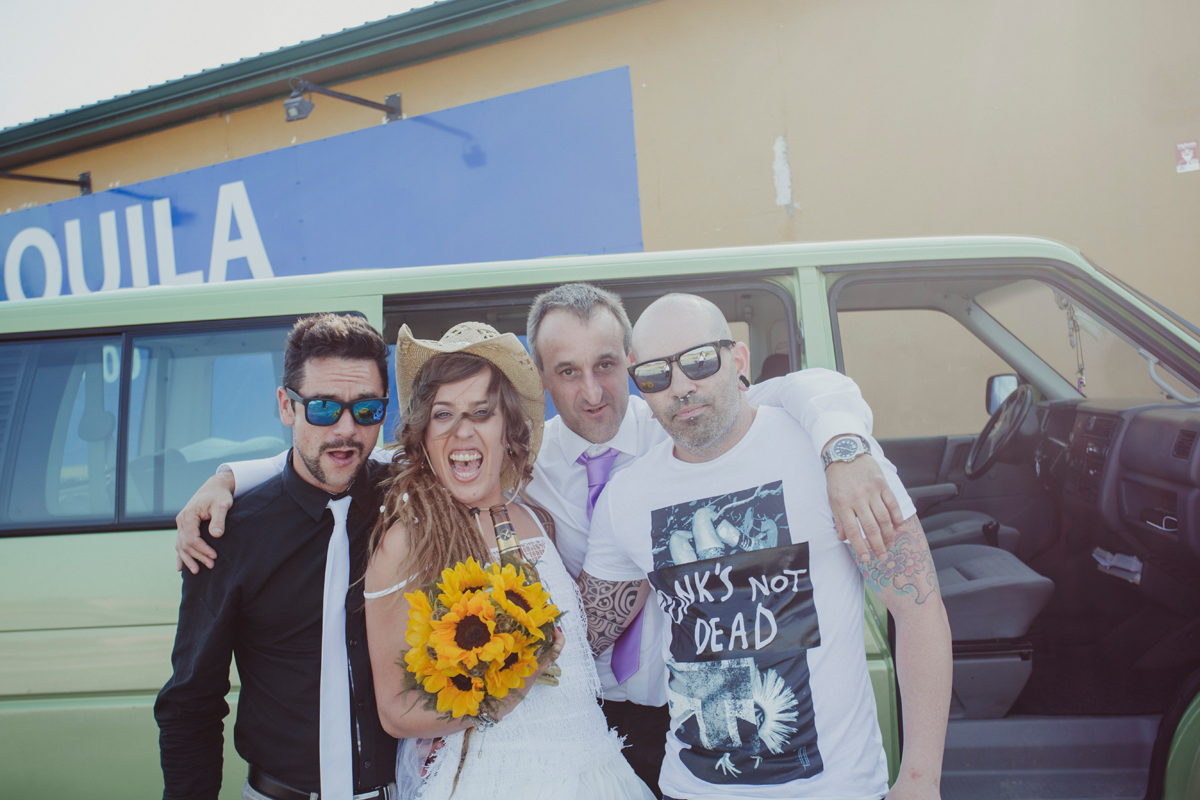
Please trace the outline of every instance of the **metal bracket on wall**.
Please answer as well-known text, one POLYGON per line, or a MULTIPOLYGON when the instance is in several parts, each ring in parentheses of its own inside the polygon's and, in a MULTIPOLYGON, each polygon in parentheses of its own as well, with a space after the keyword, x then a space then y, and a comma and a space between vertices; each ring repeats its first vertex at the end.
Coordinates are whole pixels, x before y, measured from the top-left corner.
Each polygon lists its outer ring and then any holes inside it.
POLYGON ((5 179, 75 186, 79 188, 81 195, 90 195, 92 191, 90 172, 80 173, 77 180, 18 174, 5 172, 0 172, 0 179, 5 179))

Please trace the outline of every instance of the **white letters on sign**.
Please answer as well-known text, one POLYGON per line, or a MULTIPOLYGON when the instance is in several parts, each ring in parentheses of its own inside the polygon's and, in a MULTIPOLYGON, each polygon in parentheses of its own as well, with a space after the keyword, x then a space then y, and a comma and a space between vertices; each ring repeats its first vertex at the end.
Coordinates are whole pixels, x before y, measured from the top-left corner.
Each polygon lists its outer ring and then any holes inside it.
POLYGON ((212 283, 225 282, 228 263, 232 259, 246 258, 253 277, 257 279, 275 277, 260 235, 243 180, 222 185, 219 190, 215 219, 208 281, 212 283), (236 218, 240 239, 231 240, 231 223, 236 218))
POLYGON ((175 254, 172 229, 170 202, 168 198, 153 201, 153 212, 160 285, 182 285, 203 283, 203 272, 198 270, 177 275, 176 271, 175 254))
MULTIPOLYGON (((121 287, 122 269, 117 210, 99 212, 101 279, 92 274, 90 285, 85 267, 85 251, 88 259, 95 258, 95 250, 84 247, 81 219, 65 220, 60 240, 42 226, 22 229, 9 243, 4 258, 4 287, 9 300, 28 300, 22 281, 22 260, 27 250, 35 249, 40 255, 46 282, 41 297, 58 297, 64 289, 77 296, 116 290, 121 287), (66 288, 64 284, 63 255, 60 244, 65 248, 66 288)), ((230 261, 245 258, 253 278, 270 278, 274 275, 243 180, 221 185, 218 192, 208 278, 210 282, 226 282, 230 261), (232 238, 235 222, 239 238, 232 238)), ((171 203, 169 197, 151 201, 157 266, 157 281, 152 281, 147 248, 145 214, 142 202, 129 205, 124 210, 130 281, 133 287, 146 287, 156 283, 170 287, 205 283, 205 272, 201 269, 179 273, 177 269, 171 203)), ((27 270, 37 268, 35 259, 25 265, 27 270)))
POLYGON ((21 284, 20 266, 23 254, 30 247, 37 249, 41 253, 45 275, 45 288, 42 297, 56 297, 61 294, 62 282, 62 264, 60 251, 51 234, 42 228, 31 227, 22 230, 14 237, 9 246, 5 257, 4 270, 5 289, 9 300, 22 300, 27 299, 21 284))
MULTIPOLYGON (((100 214, 103 273, 103 282, 98 291, 110 291, 120 287, 120 265, 115 213, 110 211, 100 214)), ((70 290, 72 295, 84 295, 92 293, 92 289, 87 285, 84 272, 82 242, 79 219, 64 222, 67 257, 67 267, 70 290)))

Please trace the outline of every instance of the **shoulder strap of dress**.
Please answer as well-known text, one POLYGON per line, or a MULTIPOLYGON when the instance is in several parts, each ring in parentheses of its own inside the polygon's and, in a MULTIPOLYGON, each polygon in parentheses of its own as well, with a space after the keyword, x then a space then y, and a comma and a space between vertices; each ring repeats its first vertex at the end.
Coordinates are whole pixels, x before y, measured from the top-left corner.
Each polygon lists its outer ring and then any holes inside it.
POLYGON ((364 591, 363 594, 365 599, 375 599, 393 594, 402 589, 407 585, 408 580, 401 580, 401 581, 389 588, 375 592, 364 591))
POLYGON ((555 524, 551 515, 543 509, 535 505, 527 505, 526 507, 539 521, 552 542, 556 543, 555 524))

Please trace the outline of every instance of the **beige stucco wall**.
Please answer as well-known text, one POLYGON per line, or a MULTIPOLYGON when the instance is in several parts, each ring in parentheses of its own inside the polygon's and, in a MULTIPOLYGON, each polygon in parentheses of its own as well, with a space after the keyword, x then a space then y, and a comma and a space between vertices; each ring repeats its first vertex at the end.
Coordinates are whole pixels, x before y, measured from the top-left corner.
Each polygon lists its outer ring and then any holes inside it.
MULTIPOLYGON (((1062 239, 1192 320, 1200 320, 1200 172, 1175 173, 1175 144, 1200 138, 1200 4, 1186 0, 1142 2, 873 2, 769 0, 663 0, 647 5, 339 86, 341 90, 378 100, 399 90, 411 116, 628 64, 632 78, 643 233, 646 250, 855 238, 972 233, 1022 233, 1062 239), (786 136, 794 208, 776 206, 773 146, 786 136)), ((318 97, 316 110, 306 122, 286 124, 278 101, 40 164, 29 172, 69 176, 90 169, 97 191, 379 124, 379 113, 318 97)), ((65 189, 0 181, 0 213, 71 196, 65 189)), ((861 369, 891 376, 897 367, 868 360, 861 369)))

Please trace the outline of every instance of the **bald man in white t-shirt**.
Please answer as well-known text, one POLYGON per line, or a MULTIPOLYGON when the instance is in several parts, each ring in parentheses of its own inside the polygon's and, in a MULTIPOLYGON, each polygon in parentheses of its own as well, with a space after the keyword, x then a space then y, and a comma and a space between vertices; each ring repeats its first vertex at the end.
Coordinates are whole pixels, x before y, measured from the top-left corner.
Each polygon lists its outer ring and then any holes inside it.
POLYGON ((638 615, 654 620, 658 646, 667 669, 670 728, 659 784, 665 797, 695 800, 737 797, 802 798, 937 798, 951 689, 951 637, 931 555, 910 499, 873 441, 838 436, 821 460, 809 430, 778 408, 756 407, 743 389, 750 364, 746 347, 731 340, 728 326, 716 306, 694 295, 668 295, 647 308, 634 330, 632 375, 652 411, 670 436, 610 481, 594 512, 580 584, 594 653, 606 652, 638 615), (854 456, 873 448, 906 517, 886 555, 857 557, 839 538, 826 490, 826 469, 835 459, 854 456), (888 792, 888 774, 862 642, 864 583, 881 598, 897 622, 896 663, 904 709, 905 748, 896 785, 888 792))

